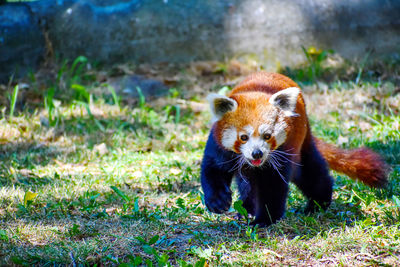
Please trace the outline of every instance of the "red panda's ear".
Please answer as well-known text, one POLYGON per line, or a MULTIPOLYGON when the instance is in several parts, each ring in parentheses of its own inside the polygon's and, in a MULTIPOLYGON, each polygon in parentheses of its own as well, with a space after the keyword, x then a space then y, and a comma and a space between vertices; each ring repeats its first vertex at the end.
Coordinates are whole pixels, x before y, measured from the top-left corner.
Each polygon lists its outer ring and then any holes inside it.
POLYGON ((296 87, 291 87, 286 89, 285 89, 278 92, 274 94, 270 97, 269 102, 273 105, 283 110, 286 116, 293 117, 293 116, 297 116, 299 115, 295 112, 297 101, 298 96, 300 93, 300 89, 296 87))
POLYGON ((216 94, 209 94, 207 98, 210 104, 212 114, 214 118, 214 120, 219 120, 225 113, 230 112, 236 110, 237 106, 237 102, 233 99, 222 95, 216 94))

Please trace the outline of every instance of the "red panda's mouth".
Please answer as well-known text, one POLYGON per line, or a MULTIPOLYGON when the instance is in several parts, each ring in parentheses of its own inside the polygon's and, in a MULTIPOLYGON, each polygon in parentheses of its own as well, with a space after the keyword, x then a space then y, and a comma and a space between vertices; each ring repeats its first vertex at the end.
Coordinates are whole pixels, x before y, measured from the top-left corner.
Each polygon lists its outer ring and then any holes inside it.
POLYGON ((256 166, 260 166, 262 162, 262 159, 255 159, 257 160, 252 160, 250 161, 252 165, 256 166))

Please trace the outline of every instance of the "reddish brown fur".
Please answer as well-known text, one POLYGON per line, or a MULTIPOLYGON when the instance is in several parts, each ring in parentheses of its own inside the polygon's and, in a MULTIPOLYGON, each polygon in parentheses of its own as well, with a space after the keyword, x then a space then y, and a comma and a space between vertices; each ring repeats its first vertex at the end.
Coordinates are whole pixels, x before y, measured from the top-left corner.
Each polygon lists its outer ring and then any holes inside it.
MULTIPOLYGON (((288 77, 275 73, 259 72, 249 76, 232 90, 228 97, 235 99, 238 104, 237 110, 232 112, 227 112, 222 119, 217 122, 215 130, 216 139, 220 142, 223 130, 232 125, 236 125, 239 129, 247 125, 260 125, 260 115, 272 108, 267 103, 271 95, 281 90, 291 87, 300 87, 288 77), (241 112, 245 108, 247 114, 241 112)), ((333 170, 347 174, 351 178, 359 180, 370 186, 378 187, 384 185, 387 181, 386 177, 387 169, 385 164, 379 155, 366 148, 362 148, 351 150, 345 150, 337 148, 333 145, 327 144, 318 139, 314 138, 318 149, 333 170)), ((285 120, 288 126, 286 130, 287 136, 285 143, 283 144, 284 148, 298 155, 296 161, 300 161, 301 148, 312 142, 313 138, 310 129, 303 98, 301 94, 299 94, 295 112, 300 115, 296 117, 287 117, 285 120)), ((235 144, 238 154, 240 144, 235 144)))
POLYGON ((238 140, 236 140, 236 141, 233 148, 236 153, 240 153, 240 147, 242 143, 238 140))
POLYGON ((269 142, 271 146, 271 148, 270 146, 271 150, 275 150, 277 147, 276 141, 275 137, 271 137, 270 141, 269 142))
POLYGON ((354 179, 357 179, 372 187, 383 187, 387 182, 387 166, 380 156, 369 149, 364 147, 350 150, 344 150, 336 147, 330 144, 325 143, 317 138, 314 138, 318 149, 328 163, 331 169, 332 169, 345 174, 354 179))

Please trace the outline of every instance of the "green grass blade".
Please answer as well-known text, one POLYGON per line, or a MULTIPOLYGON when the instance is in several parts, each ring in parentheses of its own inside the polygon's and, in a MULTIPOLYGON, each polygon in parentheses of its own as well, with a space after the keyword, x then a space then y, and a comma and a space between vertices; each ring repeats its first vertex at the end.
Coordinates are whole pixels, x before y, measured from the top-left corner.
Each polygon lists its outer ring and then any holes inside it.
POLYGON ((175 118, 175 124, 179 124, 180 120, 181 113, 181 109, 179 105, 176 105, 175 107, 176 111, 175 118))
POLYGON ((90 95, 88 91, 85 86, 78 84, 72 84, 71 87, 75 92, 76 93, 75 96, 76 100, 84 100, 89 103, 90 101, 90 95))
POLYGON ((120 109, 120 99, 116 93, 115 89, 113 88, 115 87, 109 86, 108 87, 112 95, 114 104, 118 106, 120 109))
POLYGON ((139 107, 142 108, 144 107, 145 103, 145 97, 140 87, 137 86, 136 89, 138 93, 139 97, 139 107))
POLYGON ((110 186, 111 189, 126 202, 130 202, 130 198, 123 192, 118 188, 114 186, 110 186))
MULTIPOLYGON (((83 56, 80 56, 76 58, 73 63, 71 67, 70 72, 73 76, 74 75, 77 67, 79 63, 84 64, 85 64, 89 61, 88 60, 87 58, 83 56)), ((79 74, 78 72, 77 74, 79 74)))
POLYGON ((359 83, 361 79, 364 68, 365 67, 368 60, 371 54, 371 51, 368 51, 366 55, 364 57, 361 63, 360 64, 360 65, 357 75, 355 82, 355 84, 359 84, 359 83))
POLYGON ((11 119, 13 116, 14 112, 17 99, 19 89, 19 85, 16 85, 14 88, 11 100, 10 109, 10 113, 9 118, 11 119))

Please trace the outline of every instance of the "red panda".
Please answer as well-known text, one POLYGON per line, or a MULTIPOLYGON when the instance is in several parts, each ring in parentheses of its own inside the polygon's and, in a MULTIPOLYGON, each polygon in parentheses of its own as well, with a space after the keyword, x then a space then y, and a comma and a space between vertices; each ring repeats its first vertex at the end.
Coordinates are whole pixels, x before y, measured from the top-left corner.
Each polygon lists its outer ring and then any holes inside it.
POLYGON ((248 76, 230 92, 228 96, 212 94, 208 97, 214 122, 205 149, 201 169, 201 182, 206 206, 211 212, 220 213, 227 211, 232 201, 230 186, 233 178, 236 178, 241 199, 248 213, 254 216, 253 225, 267 226, 284 217, 289 181, 293 182, 309 200, 305 212, 312 212, 320 208, 328 208, 332 198, 333 179, 329 174, 328 168, 341 172, 372 187, 383 187, 387 182, 387 168, 380 156, 367 148, 360 148, 352 150, 345 150, 326 143, 312 135, 301 90, 297 84, 289 78, 281 74, 262 72, 258 72, 248 76))

